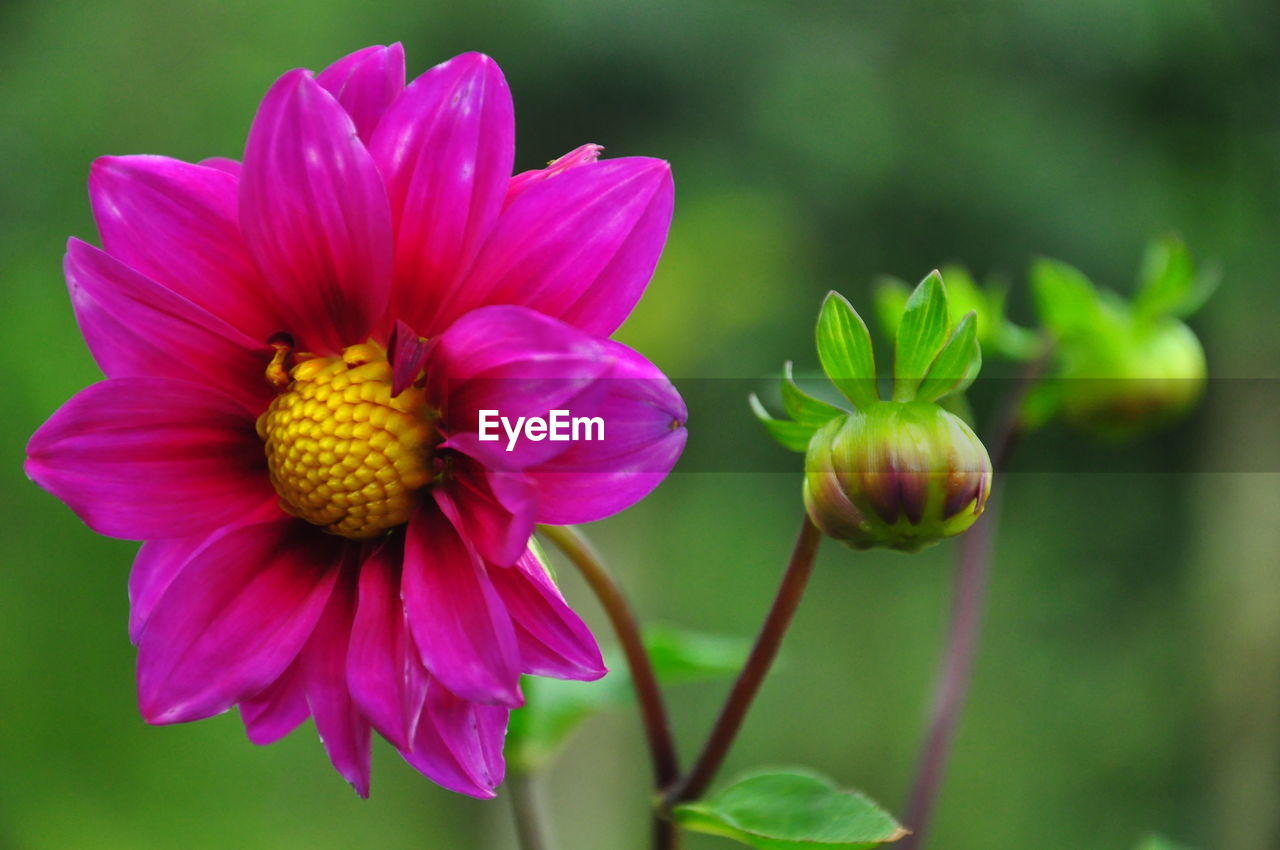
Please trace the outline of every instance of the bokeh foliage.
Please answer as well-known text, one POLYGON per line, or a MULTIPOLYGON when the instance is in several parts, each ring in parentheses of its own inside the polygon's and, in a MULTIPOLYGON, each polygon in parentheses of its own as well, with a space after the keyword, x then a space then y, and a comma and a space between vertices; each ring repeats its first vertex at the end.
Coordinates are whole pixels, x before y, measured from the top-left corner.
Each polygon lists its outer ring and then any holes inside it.
MULTIPOLYGON (((517 107, 519 167, 534 167, 586 141, 673 161, 678 207, 668 251, 647 298, 621 336, 678 378, 766 378, 787 358, 812 368, 812 318, 824 292, 837 288, 871 316, 870 282, 882 272, 911 280, 951 260, 1010 279, 1010 313, 1029 322, 1024 269, 1034 253, 1066 259, 1102 283, 1130 292, 1133 259, 1150 235, 1176 229, 1198 256, 1221 261, 1225 284, 1195 325, 1217 379, 1277 377, 1280 222, 1280 8, 1268 0, 781 2, 710 0, 472 2, 11 0, 0 6, 0 320, 9 356, 0 421, 0 648, 0 846, 19 848, 513 847, 505 806, 445 794, 377 747, 373 799, 360 802, 330 770, 309 726, 267 750, 246 743, 233 716, 170 729, 146 729, 134 708, 124 583, 134 545, 98 538, 20 474, 23 441, 60 402, 97 376, 74 327, 59 268, 67 235, 94 236, 83 181, 96 154, 238 155, 257 100, 276 75, 293 66, 317 67, 365 43, 404 40, 413 72, 468 48, 495 55, 510 79, 517 107)), ((1125 454, 1126 474, 1071 473, 1076 438, 1052 428, 1026 453, 1028 470, 1012 474, 985 646, 934 837, 939 848, 1122 848, 1153 828, 1194 846, 1241 850, 1280 846, 1280 575, 1279 409, 1227 381, 1193 420, 1125 454)), ((911 558, 828 547, 776 678, 767 685, 727 773, 766 763, 806 763, 900 812, 945 613, 947 548, 911 558)), ((592 530, 648 616, 729 634, 748 632, 762 614, 800 515, 798 465, 795 474, 678 473, 644 504, 592 530)), ((591 721, 552 771, 548 792, 565 850, 635 847, 644 828, 647 771, 634 718, 619 712, 591 721)), ((711 451, 766 458, 773 451, 745 406, 706 405, 691 397, 689 458, 711 451)), ((707 683, 673 693, 681 740, 691 746, 710 721, 722 687, 707 683)), ((563 568, 566 591, 605 633, 585 589, 563 568)), ((690 848, 724 847, 720 839, 692 837, 690 848)))

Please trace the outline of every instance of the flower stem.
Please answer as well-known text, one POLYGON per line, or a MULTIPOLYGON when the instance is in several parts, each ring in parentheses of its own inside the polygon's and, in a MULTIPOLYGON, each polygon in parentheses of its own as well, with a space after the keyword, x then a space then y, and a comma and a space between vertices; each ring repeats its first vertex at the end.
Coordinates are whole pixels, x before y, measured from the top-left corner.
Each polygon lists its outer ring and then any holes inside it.
MULTIPOLYGON (((626 658, 638 701, 652 762, 655 786, 659 791, 674 782, 679 774, 678 760, 667 713, 658 682, 643 643, 638 621, 627 599, 604 565, 602 559, 583 535, 572 526, 539 526, 539 532, 563 552, 580 572, 599 601, 611 623, 626 658)), ((655 815, 653 827, 655 849, 668 850, 676 846, 677 837, 673 828, 666 820, 655 815)))
POLYGON ((547 850, 542 823, 541 810, 536 791, 536 783, 532 776, 523 771, 511 777, 508 783, 513 817, 519 850, 547 850))
POLYGON ((1051 352, 1047 345, 1042 355, 1028 364, 1011 389, 987 443, 991 448, 994 474, 992 489, 984 514, 958 542, 950 626, 942 663, 936 678, 931 712, 905 817, 905 825, 913 831, 900 842, 901 850, 917 850, 923 846, 949 758, 957 724, 967 696, 978 645, 991 569, 993 549, 1003 487, 1002 477, 1014 448, 1023 434, 1020 415, 1023 402, 1048 362, 1051 352))
POLYGON ((709 736, 692 768, 680 781, 670 788, 663 802, 663 811, 667 812, 678 803, 698 798, 713 780, 728 752, 761 685, 773 662, 806 588, 822 535, 806 514, 795 544, 791 558, 772 605, 749 656, 733 687, 709 736))

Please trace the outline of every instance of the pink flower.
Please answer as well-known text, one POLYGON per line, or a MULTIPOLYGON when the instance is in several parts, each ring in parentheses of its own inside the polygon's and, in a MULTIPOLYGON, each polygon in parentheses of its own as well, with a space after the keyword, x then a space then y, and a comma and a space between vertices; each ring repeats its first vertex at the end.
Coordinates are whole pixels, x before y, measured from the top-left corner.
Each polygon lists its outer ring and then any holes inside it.
POLYGON ((28 447, 27 473, 101 534, 144 541, 130 577, 131 637, 138 646, 138 701, 148 723, 196 721, 238 705, 251 741, 269 744, 312 716, 335 768, 366 796, 371 728, 389 740, 413 766, 447 789, 490 798, 503 775, 502 747, 510 708, 521 705, 520 674, 591 680, 605 672, 594 638, 565 602, 529 544, 535 523, 581 523, 610 515, 641 499, 666 475, 684 447, 686 408, 668 380, 641 355, 607 338, 628 315, 653 274, 670 222, 674 188, 667 163, 643 157, 597 161, 599 148, 586 145, 548 168, 513 176, 513 110, 506 82, 492 59, 474 53, 458 56, 404 85, 403 50, 397 45, 359 50, 318 74, 291 70, 270 87, 253 122, 242 165, 226 159, 190 164, 158 156, 105 157, 91 170, 90 195, 105 251, 72 238, 64 266, 79 325, 107 379, 76 395, 36 432, 28 447), (605 421, 604 440, 491 442, 480 439, 478 412, 487 408, 513 419, 563 409, 605 421))

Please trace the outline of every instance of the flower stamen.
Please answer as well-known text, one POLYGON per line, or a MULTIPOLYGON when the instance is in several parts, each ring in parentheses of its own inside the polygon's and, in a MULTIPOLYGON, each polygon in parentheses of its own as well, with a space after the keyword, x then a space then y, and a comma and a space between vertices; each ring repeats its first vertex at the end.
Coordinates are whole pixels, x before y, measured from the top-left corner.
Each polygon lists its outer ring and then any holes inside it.
MULTIPOLYGON (((339 535, 364 540, 407 522, 414 509, 414 492, 430 483, 435 474, 433 449, 440 439, 422 389, 412 387, 392 396, 392 369, 380 345, 366 343, 345 348, 340 357, 318 357, 300 362, 289 371, 287 385, 257 421, 257 431, 264 443, 271 478, 283 510, 339 535)), ((273 366, 287 356, 278 347, 273 366)))

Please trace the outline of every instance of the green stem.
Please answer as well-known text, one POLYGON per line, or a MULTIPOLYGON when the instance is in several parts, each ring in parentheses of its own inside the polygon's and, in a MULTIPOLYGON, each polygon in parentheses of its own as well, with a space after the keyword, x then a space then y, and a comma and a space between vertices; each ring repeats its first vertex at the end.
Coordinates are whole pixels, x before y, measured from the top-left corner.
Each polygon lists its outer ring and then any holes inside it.
POLYGON ((918 850, 923 846, 952 749, 956 728, 968 694, 979 641, 989 580, 1005 470, 1012 452, 1022 436, 1021 409, 1027 395, 1049 361, 1053 351, 1046 345, 1041 356, 1027 364, 1011 391, 987 441, 992 453, 993 484, 984 515, 958 542, 951 620, 942 662, 935 682, 932 706, 914 782, 911 790, 904 822, 912 831, 899 845, 902 850, 918 850))
POLYGON ((541 811, 536 792, 536 783, 531 775, 521 772, 511 777, 507 782, 518 845, 521 850, 549 850, 544 838, 541 811))
POLYGON ((805 514, 787 569, 751 652, 723 707, 714 727, 690 771, 669 789, 663 802, 663 811, 668 813, 676 804, 698 798, 710 785, 728 753, 749 709, 775 658, 800 602, 808 582, 822 534, 805 514))

